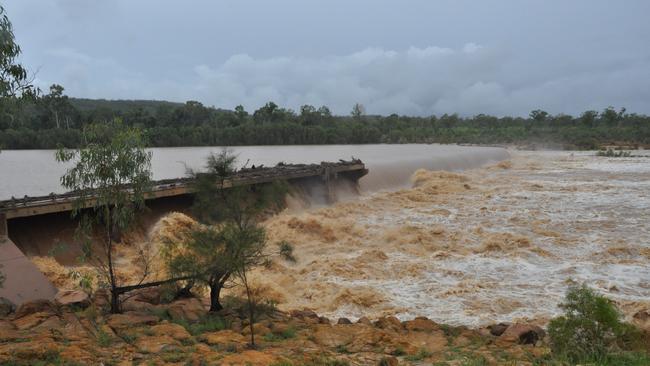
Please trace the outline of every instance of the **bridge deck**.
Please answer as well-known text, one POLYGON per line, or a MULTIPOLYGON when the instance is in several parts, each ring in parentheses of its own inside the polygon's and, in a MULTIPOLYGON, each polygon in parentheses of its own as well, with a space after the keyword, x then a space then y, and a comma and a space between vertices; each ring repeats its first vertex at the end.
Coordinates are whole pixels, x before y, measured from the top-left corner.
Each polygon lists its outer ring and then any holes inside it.
MULTIPOLYGON (((335 177, 340 173, 349 173, 356 174, 358 178, 364 175, 367 171, 364 164, 359 160, 354 160, 335 163, 324 162, 319 164, 280 164, 274 167, 251 169, 242 169, 223 183, 225 187, 254 184, 266 183, 277 180, 291 180, 310 177, 321 177, 327 182, 330 178, 335 177)), ((39 215, 43 214, 68 211, 72 210, 74 203, 79 197, 80 193, 71 192, 60 194, 51 194, 47 196, 15 198, 0 201, 0 218, 7 219, 39 215)), ((155 181, 151 190, 147 195, 147 199, 151 199, 190 194, 192 189, 192 180, 188 178, 178 178, 155 181)))

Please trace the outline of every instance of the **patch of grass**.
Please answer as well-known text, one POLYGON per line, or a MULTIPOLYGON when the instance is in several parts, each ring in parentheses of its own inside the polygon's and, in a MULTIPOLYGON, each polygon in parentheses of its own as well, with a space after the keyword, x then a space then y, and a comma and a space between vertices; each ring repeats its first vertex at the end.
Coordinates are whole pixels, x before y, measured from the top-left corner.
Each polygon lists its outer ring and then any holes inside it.
POLYGON ((184 319, 174 320, 173 322, 182 326, 192 335, 195 336, 208 332, 218 331, 223 330, 228 328, 228 324, 226 322, 222 317, 214 315, 208 315, 195 323, 191 323, 184 319))
POLYGON ((108 347, 112 344, 113 340, 112 336, 110 335, 102 329, 99 329, 97 336, 97 342, 100 347, 104 348, 108 347))
POLYGON ((293 363, 292 363, 288 361, 279 361, 269 365, 272 366, 294 366, 293 363))
MULTIPOLYGON (((624 352, 618 354, 608 355, 596 360, 588 361, 584 362, 585 365, 594 366, 645 366, 650 365, 650 355, 640 352, 624 352)), ((531 363, 535 366, 562 366, 572 365, 576 364, 565 356, 561 356, 549 354, 545 356, 533 359, 531 363)))
POLYGON ((443 324, 440 327, 444 334, 447 340, 448 345, 452 345, 454 340, 460 335, 460 329, 443 324))
POLYGON ((171 351, 173 352, 165 352, 161 357, 162 360, 167 363, 178 363, 184 361, 188 358, 188 354, 182 353, 175 351, 171 351))
POLYGON ((631 156, 631 152, 622 150, 616 151, 610 148, 606 150, 602 150, 598 151, 596 155, 602 157, 612 157, 616 158, 625 157, 629 157, 631 156))
POLYGON ((196 345, 197 341, 192 338, 188 338, 180 340, 181 345, 188 347, 196 345))
POLYGON ((405 356, 407 357, 404 358, 408 361, 421 361, 432 356, 432 353, 428 351, 425 349, 420 349, 417 354, 405 356))
POLYGON ((264 340, 270 342, 274 342, 281 341, 293 338, 297 337, 296 336, 296 332, 295 328, 291 327, 287 328, 281 332, 271 332, 264 335, 264 340))
POLYGON ((480 355, 472 355, 472 356, 462 361, 461 365, 464 366, 488 366, 489 364, 487 360, 484 356, 480 355))
POLYGON ((167 308, 155 308, 150 311, 152 315, 156 316, 162 320, 167 320, 171 322, 172 318, 167 308))
POLYGON ((132 333, 124 333, 126 334, 121 334, 120 336, 124 341, 125 342, 129 344, 133 344, 137 341, 138 337, 136 334, 132 333))
POLYGON ((393 352, 390 354, 397 357, 406 355, 406 353, 402 346, 397 346, 393 352))

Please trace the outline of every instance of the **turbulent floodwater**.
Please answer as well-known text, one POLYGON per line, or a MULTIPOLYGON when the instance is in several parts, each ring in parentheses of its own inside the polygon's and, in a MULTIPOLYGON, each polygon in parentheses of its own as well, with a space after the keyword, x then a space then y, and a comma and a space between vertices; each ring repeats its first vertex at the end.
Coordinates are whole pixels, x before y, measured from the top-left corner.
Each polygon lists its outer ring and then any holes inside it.
MULTIPOLYGON (((616 301, 628 316, 650 306, 650 157, 602 158, 591 153, 511 151, 511 160, 489 164, 507 153, 486 150, 498 155, 476 159, 474 150, 459 162, 423 163, 417 154, 389 164, 376 166, 375 173, 366 179, 364 195, 327 207, 294 207, 266 221, 270 247, 286 239, 295 247, 296 264, 277 259, 271 267, 257 271, 255 280, 284 309, 309 308, 329 317, 373 317, 390 314, 403 318, 425 316, 443 323, 472 326, 523 319, 544 323, 559 312, 557 306, 570 282, 585 282, 616 301), (415 169, 420 168, 458 170, 450 171, 415 169), (394 188, 381 190, 382 185, 394 188)), ((173 212, 156 224, 149 235, 155 241, 162 236, 174 236, 180 227, 192 224, 190 218, 173 212)), ((61 270, 52 270, 52 260, 36 259, 41 268, 50 270, 49 275, 67 281, 61 270)))
POLYGON ((295 245, 298 264, 277 261, 272 269, 259 273, 258 280, 268 285, 284 308, 310 308, 331 317, 353 317, 393 314, 403 318, 426 316, 440 322, 477 326, 497 321, 534 320, 542 323, 560 311, 557 307, 571 281, 585 282, 617 301, 628 315, 650 305, 650 158, 597 158, 590 153, 545 152, 513 152, 512 160, 489 167, 458 173, 419 171, 412 177, 413 189, 367 194, 360 199, 326 208, 284 213, 267 222, 271 242, 286 240, 295 245))

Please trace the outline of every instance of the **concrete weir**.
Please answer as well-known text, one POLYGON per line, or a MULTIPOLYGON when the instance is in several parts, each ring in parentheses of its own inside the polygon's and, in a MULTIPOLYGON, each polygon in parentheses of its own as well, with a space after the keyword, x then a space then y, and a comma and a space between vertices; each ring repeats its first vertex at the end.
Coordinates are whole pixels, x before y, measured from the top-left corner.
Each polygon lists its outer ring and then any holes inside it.
MULTIPOLYGON (((48 196, 15 198, 0 202, 0 271, 5 279, 0 289, 0 298, 4 297, 17 305, 29 300, 40 299, 53 299, 57 290, 29 259, 26 255, 48 255, 46 248, 52 247, 54 239, 70 229, 60 229, 61 224, 68 226, 75 223, 66 213, 72 210, 81 194, 70 192, 62 194, 52 194, 48 196), (33 235, 35 232, 46 233, 47 238, 33 235)), ((325 162, 318 164, 279 164, 274 167, 263 167, 243 169, 222 183, 225 188, 236 186, 260 184, 281 180, 300 186, 313 188, 319 186, 309 194, 323 196, 318 198, 328 203, 336 200, 336 187, 340 180, 357 185, 360 178, 368 173, 364 163, 359 160, 333 162, 325 162)), ((184 178, 156 181, 146 196, 149 204, 164 210, 177 209, 179 201, 183 205, 191 204, 193 192, 191 179, 184 178)), ((86 206, 92 206, 92 193, 86 201, 86 206)))

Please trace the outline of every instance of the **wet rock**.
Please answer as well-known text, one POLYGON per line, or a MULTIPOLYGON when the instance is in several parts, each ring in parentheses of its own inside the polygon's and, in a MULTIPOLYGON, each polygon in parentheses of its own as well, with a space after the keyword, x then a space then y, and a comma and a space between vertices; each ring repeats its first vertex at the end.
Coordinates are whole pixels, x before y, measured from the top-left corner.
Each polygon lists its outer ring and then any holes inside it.
POLYGON ((544 330, 539 326, 523 324, 514 324, 507 327, 507 328, 500 337, 499 340, 503 342, 535 345, 536 343, 544 338, 545 334, 544 330))
POLYGON ((432 332, 436 330, 440 329, 439 325, 431 320, 425 317, 418 317, 414 319, 403 323, 404 327, 405 328, 410 331, 415 331, 432 332))
POLYGON ((154 325, 159 322, 159 318, 150 314, 146 313, 136 312, 126 312, 122 314, 113 314, 108 317, 107 324, 112 328, 117 329, 121 329, 131 327, 146 325, 154 325))
POLYGON ((45 312, 47 313, 54 314, 57 312, 56 307, 51 301, 45 300, 34 300, 23 303, 16 311, 14 315, 15 320, 31 314, 45 312))
POLYGON ((16 306, 9 300, 3 297, 0 297, 0 317, 5 317, 9 315, 15 311, 16 310, 16 306))
POLYGON ((644 309, 639 311, 634 314, 632 320, 635 325, 641 329, 650 332, 650 310, 646 309, 644 309))
POLYGON ((54 299, 57 304, 61 306, 73 306, 78 307, 85 308, 90 305, 90 299, 87 293, 82 291, 74 290, 63 290, 58 292, 54 299))
POLYGON ((372 324, 372 323, 366 316, 362 317, 357 320, 357 324, 361 324, 371 326, 372 324))
POLYGON ((172 319, 179 320, 186 320, 191 322, 195 322, 206 316, 208 312, 199 299, 193 298, 187 298, 178 300, 170 304, 167 308, 170 315, 172 319))
POLYGON ((347 318, 339 318, 337 322, 337 324, 342 325, 352 324, 352 322, 347 318))
POLYGON ((329 319, 326 317, 323 316, 318 318, 318 323, 321 324, 331 324, 330 319, 329 319))
POLYGON ((501 336, 507 329, 511 324, 509 323, 498 323, 500 324, 496 324, 488 326, 489 331, 491 335, 496 336, 501 336))

